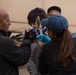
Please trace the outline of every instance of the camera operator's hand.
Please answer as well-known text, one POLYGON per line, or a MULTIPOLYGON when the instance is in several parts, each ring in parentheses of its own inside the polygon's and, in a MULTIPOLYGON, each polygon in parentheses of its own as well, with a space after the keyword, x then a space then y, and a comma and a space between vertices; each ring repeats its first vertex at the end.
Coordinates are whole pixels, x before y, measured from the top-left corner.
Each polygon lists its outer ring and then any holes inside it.
POLYGON ((46 35, 44 34, 39 34, 36 38, 40 40, 42 42, 47 43, 52 40, 46 35))
POLYGON ((24 40, 27 39, 31 40, 32 43, 36 38, 36 34, 33 30, 32 28, 31 30, 27 32, 25 29, 25 35, 24 40))

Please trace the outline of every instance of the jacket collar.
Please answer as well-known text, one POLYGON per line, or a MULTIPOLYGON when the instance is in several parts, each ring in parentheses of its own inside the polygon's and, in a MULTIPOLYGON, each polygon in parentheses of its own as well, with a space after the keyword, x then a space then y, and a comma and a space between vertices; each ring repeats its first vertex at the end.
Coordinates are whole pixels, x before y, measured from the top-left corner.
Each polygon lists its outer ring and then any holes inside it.
POLYGON ((0 30, 0 35, 4 36, 8 36, 8 32, 0 30))

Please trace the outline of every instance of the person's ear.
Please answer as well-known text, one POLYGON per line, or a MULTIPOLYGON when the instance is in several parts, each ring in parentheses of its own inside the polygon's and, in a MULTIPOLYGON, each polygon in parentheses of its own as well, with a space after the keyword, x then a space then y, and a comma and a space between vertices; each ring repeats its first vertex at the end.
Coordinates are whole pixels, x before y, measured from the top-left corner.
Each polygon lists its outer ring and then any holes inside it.
POLYGON ((51 30, 47 30, 48 36, 51 38, 55 38, 56 37, 55 33, 51 30))
POLYGON ((55 32, 52 31, 52 38, 56 38, 56 36, 55 32))
POLYGON ((52 31, 48 29, 47 30, 48 35, 51 39, 52 37, 52 31))
POLYGON ((49 37, 54 38, 55 36, 55 35, 51 29, 49 32, 49 37))

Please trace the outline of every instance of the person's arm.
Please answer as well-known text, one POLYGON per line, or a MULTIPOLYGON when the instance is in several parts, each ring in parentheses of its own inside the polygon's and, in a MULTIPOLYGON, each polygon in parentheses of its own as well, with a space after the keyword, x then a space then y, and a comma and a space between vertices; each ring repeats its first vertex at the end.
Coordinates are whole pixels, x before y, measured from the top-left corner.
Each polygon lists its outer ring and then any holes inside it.
POLYGON ((38 71, 37 68, 35 61, 35 60, 34 57, 35 59, 35 54, 37 53, 34 53, 38 51, 36 51, 37 49, 36 50, 37 45, 38 44, 34 43, 31 45, 31 56, 27 64, 27 68, 29 73, 31 74, 29 75, 36 75, 38 71))
POLYGON ((27 64, 27 68, 29 73, 31 74, 29 75, 36 75, 37 73, 37 68, 34 62, 35 61, 29 60, 27 64))
POLYGON ((44 49, 45 49, 44 47, 40 55, 39 60, 39 64, 38 69, 41 74, 42 75, 47 75, 48 74, 47 70, 47 66, 46 62, 44 49))
POLYGON ((20 47, 18 47, 14 41, 10 38, 5 38, 4 42, 2 44, 2 52, 1 52, 3 57, 7 60, 9 60, 7 61, 14 65, 18 66, 22 66, 22 65, 26 64, 30 56, 31 52, 31 41, 30 40, 26 40, 22 43, 20 47), (4 45, 3 46, 3 44, 4 44, 4 45))

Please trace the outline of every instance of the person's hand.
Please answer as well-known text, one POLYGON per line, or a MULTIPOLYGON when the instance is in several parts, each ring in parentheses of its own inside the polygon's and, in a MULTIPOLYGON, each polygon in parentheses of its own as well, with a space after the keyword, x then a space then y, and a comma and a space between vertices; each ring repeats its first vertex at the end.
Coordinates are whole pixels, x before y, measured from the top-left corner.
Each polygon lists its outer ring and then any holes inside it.
POLYGON ((25 29, 25 33, 24 40, 27 39, 31 40, 32 43, 36 38, 36 34, 33 30, 32 28, 31 30, 27 32, 25 29))
POLYGON ((48 36, 43 34, 39 34, 36 38, 40 40, 42 42, 47 43, 52 40, 48 37, 48 36))

